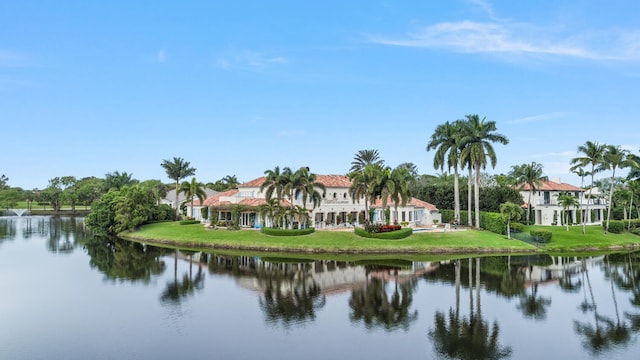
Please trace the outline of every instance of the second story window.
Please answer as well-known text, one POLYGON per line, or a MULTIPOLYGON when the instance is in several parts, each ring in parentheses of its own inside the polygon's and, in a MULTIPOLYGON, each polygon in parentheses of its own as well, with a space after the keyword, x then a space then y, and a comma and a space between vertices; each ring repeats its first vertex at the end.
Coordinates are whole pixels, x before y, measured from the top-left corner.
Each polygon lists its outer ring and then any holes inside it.
POLYGON ((544 203, 545 205, 549 205, 550 203, 550 192, 546 191, 544 193, 544 203))

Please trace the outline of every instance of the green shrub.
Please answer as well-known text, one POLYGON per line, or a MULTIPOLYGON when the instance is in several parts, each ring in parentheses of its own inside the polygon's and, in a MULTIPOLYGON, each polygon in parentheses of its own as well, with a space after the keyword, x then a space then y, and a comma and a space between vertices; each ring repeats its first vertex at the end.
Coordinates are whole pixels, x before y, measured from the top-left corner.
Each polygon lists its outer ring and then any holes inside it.
MULTIPOLYGON (((632 219, 630 222, 632 232, 635 229, 640 228, 640 219, 632 219)), ((628 220, 627 223, 628 225, 628 220)))
POLYGON ((530 230, 530 235, 536 239, 540 242, 546 243, 550 241, 553 233, 548 230, 540 229, 538 230, 530 230))
MULTIPOLYGON (((455 219, 455 214, 454 210, 450 210, 447 209, 443 210, 438 210, 441 215, 442 223, 452 223, 455 219)), ((468 211, 464 210, 461 210, 460 214, 459 225, 468 225, 468 211)), ((473 218, 474 214, 472 211, 472 216, 473 218)))
POLYGON ((392 240, 402 239, 407 237, 411 235, 414 229, 408 228, 403 228, 399 230, 389 232, 377 233, 371 233, 361 228, 354 228, 354 233, 362 237, 369 238, 379 239, 392 240))
MULTIPOLYGON (((618 234, 623 232, 625 228, 625 224, 623 221, 619 220, 610 220, 609 224, 609 228, 608 231, 612 233, 618 234)), ((603 227, 606 227, 606 221, 603 221, 603 227)))
POLYGON ((480 224, 481 228, 485 229, 492 232, 503 235, 506 234, 506 223, 503 217, 500 213, 480 212, 480 224))
POLYGON ((285 229, 271 228, 264 227, 260 230, 264 234, 274 236, 298 236, 307 235, 315 232, 315 228, 297 229, 285 229))
POLYGON ((198 220, 182 220, 178 223, 181 225, 185 225, 198 224, 201 222, 198 220))
POLYGON ((639 235, 640 237, 640 227, 634 229, 632 229, 631 233, 636 234, 634 235, 639 235))
POLYGON ((209 209, 206 207, 202 207, 200 210, 201 214, 201 218, 205 220, 209 219, 208 218, 209 209))
POLYGON ((510 225, 511 231, 521 232, 524 231, 524 224, 517 222, 511 222, 510 225))

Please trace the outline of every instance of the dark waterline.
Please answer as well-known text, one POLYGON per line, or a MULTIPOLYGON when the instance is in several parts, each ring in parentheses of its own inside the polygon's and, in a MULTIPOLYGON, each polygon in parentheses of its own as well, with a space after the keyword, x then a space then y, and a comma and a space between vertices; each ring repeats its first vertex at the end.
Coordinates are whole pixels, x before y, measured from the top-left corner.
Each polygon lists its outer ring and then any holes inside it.
POLYGON ((640 253, 623 253, 594 257, 575 258, 543 256, 489 257, 423 262, 401 260, 333 261, 304 261, 271 257, 231 256, 167 249, 114 239, 95 239, 84 227, 82 218, 15 216, 0 219, 0 359, 176 359, 196 357, 227 359, 499 359, 581 359, 585 358, 636 359, 640 351, 640 253))

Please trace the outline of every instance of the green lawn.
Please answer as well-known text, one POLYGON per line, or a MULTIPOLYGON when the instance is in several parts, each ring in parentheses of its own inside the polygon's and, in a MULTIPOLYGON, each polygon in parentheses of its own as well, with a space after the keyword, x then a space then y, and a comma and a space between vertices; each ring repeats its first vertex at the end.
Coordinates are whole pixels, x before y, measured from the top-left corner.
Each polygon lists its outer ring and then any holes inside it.
POLYGON ((538 252, 569 253, 640 248, 640 237, 632 234, 611 234, 605 235, 602 226, 587 226, 587 234, 583 235, 579 226, 571 227, 568 233, 564 227, 526 227, 527 232, 532 228, 542 228, 553 232, 552 240, 543 249, 517 240, 507 240, 506 236, 484 231, 473 230, 444 232, 420 232, 401 240, 383 240, 362 238, 349 231, 320 231, 304 236, 268 236, 256 230, 242 230, 234 231, 223 229, 210 230, 199 224, 181 225, 177 222, 165 222, 146 225, 137 231, 120 234, 124 238, 144 242, 149 242, 189 248, 208 248, 272 252, 307 253, 382 254, 419 254, 472 253, 476 254, 497 253, 509 254, 538 252))
POLYGON ((547 251, 554 252, 581 251, 588 251, 614 249, 640 245, 640 237, 636 235, 626 232, 621 234, 614 234, 610 233, 605 235, 603 226, 586 226, 586 233, 582 235, 582 226, 577 225, 569 227, 569 231, 563 226, 535 226, 525 227, 526 233, 531 229, 542 229, 550 231, 553 233, 551 241, 546 246, 547 251))
POLYGON ((239 249, 259 251, 272 251, 346 253, 408 254, 423 253, 485 253, 489 252, 524 253, 537 251, 536 247, 516 240, 508 240, 503 236, 486 231, 477 231, 473 230, 452 232, 426 232, 414 234, 403 240, 384 240, 363 238, 349 231, 317 231, 312 234, 294 237, 274 236, 265 235, 255 230, 246 230, 232 231, 224 229, 209 230, 200 225, 180 225, 176 222, 148 224, 139 230, 121 234, 125 238, 141 241, 148 241, 190 247, 211 247, 225 249, 239 249))

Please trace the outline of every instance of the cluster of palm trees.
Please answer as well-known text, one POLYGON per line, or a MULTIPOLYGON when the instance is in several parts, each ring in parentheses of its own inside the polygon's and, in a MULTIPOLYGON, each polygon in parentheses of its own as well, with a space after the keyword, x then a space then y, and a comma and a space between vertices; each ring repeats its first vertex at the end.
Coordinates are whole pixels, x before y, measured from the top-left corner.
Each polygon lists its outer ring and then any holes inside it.
MULTIPOLYGON (((632 154, 627 150, 620 147, 620 146, 601 144, 597 142, 588 141, 583 145, 578 146, 578 152, 581 156, 571 159, 572 171, 583 176, 591 176, 591 185, 589 189, 588 197, 591 198, 591 194, 594 184, 594 175, 599 172, 611 170, 611 185, 609 191, 609 195, 607 209, 607 218, 605 228, 605 234, 608 232, 609 228, 614 187, 616 170, 624 168, 630 168, 635 169, 628 176, 629 181, 633 179, 637 182, 639 177, 637 173, 640 167, 640 157, 632 154), (585 172, 584 167, 589 167, 590 171, 585 172)), ((585 209, 584 216, 589 212, 589 201, 587 201, 585 209)), ((583 217, 583 235, 586 233, 585 220, 583 217)))
MULTIPOLYGON (((355 155, 348 175, 351 182, 349 193, 354 202, 358 202, 364 199, 365 211, 365 221, 369 223, 369 205, 375 203, 379 198, 382 204, 382 209, 386 208, 389 200, 393 202, 396 214, 399 205, 405 206, 412 196, 410 186, 415 179, 415 174, 417 170, 414 164, 410 163, 404 163, 394 168, 384 165, 384 161, 380 159, 378 150, 371 149, 367 150, 360 150, 355 155)), ((390 219, 385 219, 383 211, 383 221, 387 221, 390 219)))
POLYGON ((261 208, 260 213, 263 218, 269 217, 273 225, 283 227, 293 226, 295 218, 302 227, 307 221, 309 212, 318 207, 326 193, 326 189, 325 185, 317 181, 317 175, 312 173, 308 167, 302 167, 295 171, 288 167, 284 167, 281 171, 278 165, 274 169, 265 171, 265 180, 261 186, 260 191, 265 193, 265 199, 267 203, 261 208), (302 206, 293 204, 295 199, 301 199, 302 206), (288 199, 290 204, 287 207, 282 201, 288 199), (311 205, 311 209, 307 209, 307 202, 311 205))
MULTIPOLYGON (((464 119, 449 121, 437 126, 426 147, 427 151, 435 150, 434 163, 434 168, 444 170, 445 165, 450 172, 453 168, 454 176, 454 215, 456 220, 460 220, 459 175, 458 171, 467 168, 469 173, 468 180, 468 208, 471 209, 472 199, 471 188, 474 193, 475 215, 475 227, 480 229, 479 193, 481 170, 486 168, 489 162, 494 169, 497 161, 493 143, 508 144, 509 141, 507 137, 496 132, 497 128, 495 121, 490 121, 485 118, 480 119, 476 113, 472 115, 466 115, 464 119), (475 170, 475 179, 473 175, 475 170)), ((471 227, 473 223, 471 211, 468 211, 468 223, 471 227)))

